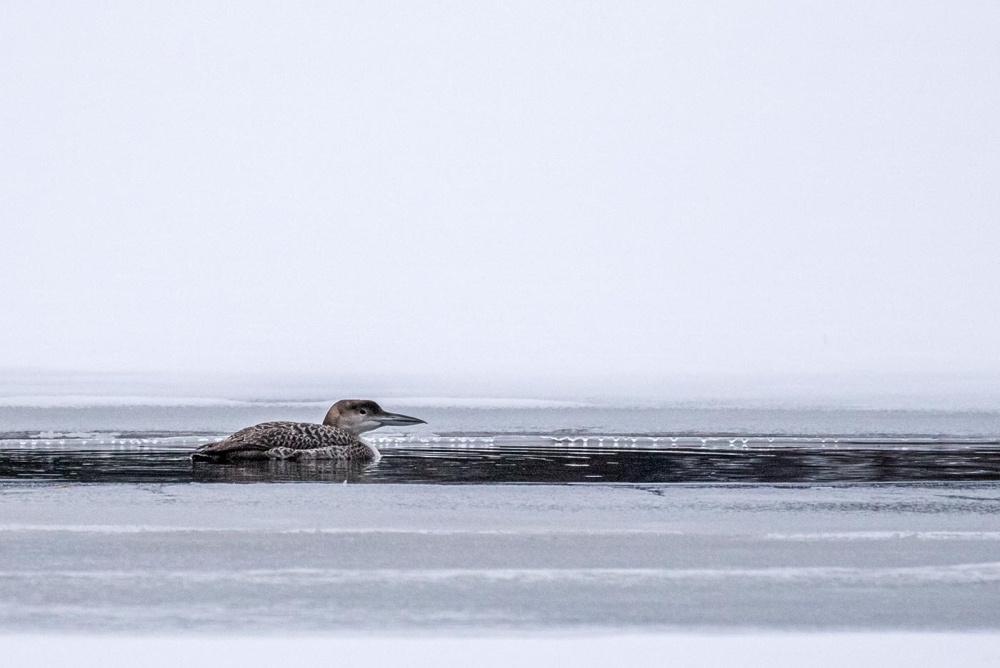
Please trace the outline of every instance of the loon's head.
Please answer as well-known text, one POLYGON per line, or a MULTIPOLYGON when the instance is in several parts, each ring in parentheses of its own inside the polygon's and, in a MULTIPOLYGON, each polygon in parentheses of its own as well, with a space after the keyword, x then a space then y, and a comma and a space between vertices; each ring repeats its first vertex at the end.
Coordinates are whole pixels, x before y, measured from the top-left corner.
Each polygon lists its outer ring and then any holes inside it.
POLYGON ((329 409, 323 422, 324 425, 340 428, 353 433, 357 435, 384 426, 397 426, 423 424, 423 420, 405 415, 389 413, 383 410, 376 402, 369 400, 348 399, 339 401, 329 409))

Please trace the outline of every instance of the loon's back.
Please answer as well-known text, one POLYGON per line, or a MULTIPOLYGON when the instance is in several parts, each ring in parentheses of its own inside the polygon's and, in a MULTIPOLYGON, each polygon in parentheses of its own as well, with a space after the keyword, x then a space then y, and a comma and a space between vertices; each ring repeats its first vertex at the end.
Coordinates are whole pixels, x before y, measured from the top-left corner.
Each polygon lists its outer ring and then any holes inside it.
POLYGON ((192 455, 192 460, 221 461, 256 459, 293 459, 305 457, 351 460, 370 460, 378 457, 378 451, 360 440, 358 436, 344 429, 321 424, 285 421, 260 423, 238 431, 223 440, 200 447, 192 455))

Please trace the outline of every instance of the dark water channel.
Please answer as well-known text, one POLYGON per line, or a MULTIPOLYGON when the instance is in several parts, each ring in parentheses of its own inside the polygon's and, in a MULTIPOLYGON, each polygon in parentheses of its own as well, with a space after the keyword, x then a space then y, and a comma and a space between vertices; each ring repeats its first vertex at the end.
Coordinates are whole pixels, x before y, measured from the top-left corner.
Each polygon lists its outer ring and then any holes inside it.
POLYGON ((193 447, 153 443, 93 448, 82 445, 31 443, 29 447, 0 447, 0 480, 36 480, 76 482, 311 482, 471 484, 486 483, 792 483, 833 482, 1000 481, 1000 442, 913 442, 866 440, 858 442, 781 441, 765 438, 731 447, 700 443, 705 439, 689 438, 678 444, 647 446, 640 445, 612 446, 526 438, 517 443, 496 444, 482 438, 456 444, 382 446, 383 458, 376 464, 346 465, 331 461, 272 461, 232 464, 192 463, 187 455, 193 447))

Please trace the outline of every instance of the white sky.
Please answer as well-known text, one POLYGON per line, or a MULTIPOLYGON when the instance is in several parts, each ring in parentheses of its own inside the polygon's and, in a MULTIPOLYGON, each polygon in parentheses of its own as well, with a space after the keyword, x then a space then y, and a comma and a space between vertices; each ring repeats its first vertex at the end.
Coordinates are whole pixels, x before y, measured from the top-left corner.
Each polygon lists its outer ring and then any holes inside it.
POLYGON ((0 12, 0 366, 106 370, 303 371, 484 377, 666 377, 673 374, 776 373, 1000 372, 1000 2, 393 3, 5 2, 0 12))

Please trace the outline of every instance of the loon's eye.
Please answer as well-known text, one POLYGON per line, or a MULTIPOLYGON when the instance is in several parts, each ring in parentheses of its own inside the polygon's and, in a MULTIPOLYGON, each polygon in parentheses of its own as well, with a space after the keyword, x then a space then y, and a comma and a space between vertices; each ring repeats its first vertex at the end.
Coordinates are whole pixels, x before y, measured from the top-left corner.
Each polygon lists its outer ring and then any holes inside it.
POLYGON ((360 414, 365 415, 367 414, 367 411, 365 409, 361 409, 359 410, 360 414))

